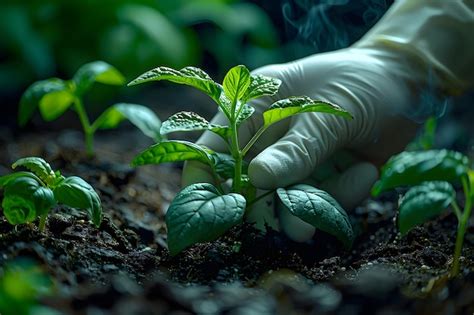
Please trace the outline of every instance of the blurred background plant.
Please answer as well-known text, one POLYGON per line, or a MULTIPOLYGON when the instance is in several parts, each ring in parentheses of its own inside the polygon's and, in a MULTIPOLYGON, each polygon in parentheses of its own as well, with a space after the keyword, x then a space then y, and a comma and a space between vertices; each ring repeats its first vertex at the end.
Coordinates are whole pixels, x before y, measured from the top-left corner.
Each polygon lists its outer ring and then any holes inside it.
POLYGON ((165 65, 178 68, 188 65, 199 65, 205 62, 215 73, 227 68, 236 63, 244 63, 252 67, 282 59, 277 50, 271 50, 278 46, 278 36, 270 18, 261 8, 254 4, 231 0, 105 0, 101 1, 83 0, 10 1, 0 3, 0 93, 15 98, 33 81, 53 76, 70 76, 78 67, 91 60, 102 59, 114 65, 130 78, 158 65, 165 65))
POLYGON ((42 315, 52 315, 57 313, 39 304, 40 298, 51 294, 53 290, 53 284, 51 280, 41 268, 40 266, 30 259, 21 258, 0 267, 0 314, 5 315, 31 315, 35 314, 42 315))

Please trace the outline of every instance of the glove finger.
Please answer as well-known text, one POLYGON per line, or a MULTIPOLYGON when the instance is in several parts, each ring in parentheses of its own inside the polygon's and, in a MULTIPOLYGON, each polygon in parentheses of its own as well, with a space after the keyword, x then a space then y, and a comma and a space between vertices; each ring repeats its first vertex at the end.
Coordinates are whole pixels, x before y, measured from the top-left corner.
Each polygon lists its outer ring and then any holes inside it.
POLYGON ((378 178, 379 175, 377 167, 371 163, 367 162, 361 162, 351 166, 339 175, 331 178, 325 181, 320 185, 321 189, 325 190, 335 198, 344 209, 353 209, 369 196, 370 190, 378 178))
POLYGON ((182 187, 197 183, 207 183, 216 184, 210 168, 209 166, 201 162, 197 161, 186 161, 184 164, 183 171, 181 179, 181 183, 182 187))
MULTIPOLYGON (((278 220, 275 214, 275 210, 276 194, 272 193, 259 200, 250 206, 246 215, 245 218, 246 221, 254 224, 255 228, 265 232, 269 228, 278 231, 280 230, 278 220)), ((257 193, 258 196, 262 195, 267 192, 258 190, 257 193)))
POLYGON ((316 230, 316 228, 308 223, 299 218, 295 216, 278 200, 277 210, 279 219, 280 229, 284 232, 287 237, 296 242, 305 242, 311 240, 316 230))
POLYGON ((257 187, 263 189, 274 189, 280 187, 284 187, 295 183, 300 182, 311 175, 317 165, 322 162, 339 148, 344 146, 349 138, 346 134, 348 133, 348 126, 344 119, 330 115, 317 113, 306 113, 294 118, 294 119, 289 131, 279 140, 265 149, 252 160, 249 166, 249 174, 252 184, 257 187))

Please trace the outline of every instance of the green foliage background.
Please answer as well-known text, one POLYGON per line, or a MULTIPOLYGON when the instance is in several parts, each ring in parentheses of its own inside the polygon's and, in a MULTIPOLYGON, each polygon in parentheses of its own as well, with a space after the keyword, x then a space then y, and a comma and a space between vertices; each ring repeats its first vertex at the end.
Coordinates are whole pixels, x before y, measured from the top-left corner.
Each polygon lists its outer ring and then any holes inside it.
POLYGON ((0 92, 17 91, 23 89, 33 81, 53 76, 70 75, 81 65, 92 60, 104 60, 114 65, 130 78, 159 64, 177 68, 187 65, 201 65, 206 61, 216 72, 238 63, 244 63, 252 67, 281 59, 281 54, 275 49, 278 45, 278 37, 272 22, 264 10, 252 3, 232 0, 87 0, 31 0, 27 1, 2 1, 0 7, 0 92))

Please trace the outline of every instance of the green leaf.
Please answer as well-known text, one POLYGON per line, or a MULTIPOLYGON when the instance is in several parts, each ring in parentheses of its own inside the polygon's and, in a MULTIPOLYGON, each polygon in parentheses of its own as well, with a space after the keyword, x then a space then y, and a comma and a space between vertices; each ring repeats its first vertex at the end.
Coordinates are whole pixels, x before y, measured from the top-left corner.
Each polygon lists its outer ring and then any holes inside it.
POLYGON ((11 225, 21 224, 33 221, 36 217, 49 212, 49 211, 56 203, 53 192, 48 188, 44 187, 36 180, 30 177, 18 177, 9 181, 5 187, 4 192, 4 198, 2 202, 2 206, 5 216, 11 225))
POLYGON ((209 130, 217 134, 226 140, 230 135, 230 128, 223 126, 212 124, 210 123, 204 118, 195 113, 183 111, 175 114, 170 117, 162 124, 161 129, 161 134, 167 134, 172 132, 195 131, 209 130))
POLYGON ((39 103, 39 107, 42 118, 46 121, 52 121, 60 117, 73 103, 76 97, 68 90, 63 91, 58 91, 49 93, 44 96, 39 103))
POLYGON ((268 110, 263 113, 264 121, 264 126, 267 127, 281 120, 294 115, 307 112, 313 112, 326 113, 341 116, 347 118, 352 118, 351 114, 338 106, 325 102, 317 101, 305 96, 300 97, 294 97, 278 101, 272 104, 268 110))
POLYGON ((220 195, 216 188, 210 184, 204 183, 189 186, 179 192, 171 204, 166 214, 166 222, 168 230, 168 245, 171 255, 176 255, 184 249, 196 243, 209 242, 215 240, 232 227, 241 222, 245 211, 246 202, 244 197, 238 194, 234 194, 220 195))
POLYGON ((326 192, 307 185, 299 184, 301 185, 295 185, 285 189, 280 187, 276 192, 284 205, 288 208, 291 213, 304 221, 325 232, 335 236, 338 239, 347 247, 351 246, 354 239, 354 234, 347 214, 341 206, 326 192))
POLYGON ((100 61, 96 61, 83 65, 75 74, 72 80, 76 83, 77 94, 81 95, 91 87, 94 82, 110 85, 122 85, 125 83, 125 79, 123 75, 114 67, 106 62, 100 61))
POLYGON ((247 104, 244 104, 239 115, 237 119, 237 126, 240 126, 244 121, 248 119, 254 114, 255 110, 253 107, 247 104))
POLYGON ((53 185, 56 179, 56 175, 49 164, 44 159, 37 157, 25 157, 27 158, 22 158, 16 161, 12 166, 13 170, 20 166, 25 168, 29 170, 39 177, 40 179, 48 185, 53 185))
MULTIPOLYGON (((223 153, 214 152, 211 156, 212 158, 215 172, 221 177, 225 179, 229 179, 234 177, 235 169, 235 159, 231 155, 223 153)), ((243 161, 242 170, 244 174, 248 173, 248 162, 243 161)))
POLYGON ((102 208, 100 198, 91 185, 90 185, 80 177, 72 176, 64 179, 54 190, 54 195, 59 203, 61 203, 70 207, 79 209, 86 210, 89 217, 97 228, 100 226, 102 219, 102 208))
POLYGON ((158 142, 161 138, 160 132, 161 122, 154 112, 147 107, 141 105, 124 103, 119 103, 110 107, 98 118, 94 124, 95 127, 101 129, 115 129, 119 124, 125 120, 129 121, 147 136, 158 142))
POLYGON ((412 152, 403 152, 394 156, 383 166, 379 181, 377 181, 372 189, 372 195, 377 196, 382 192, 400 186, 407 186, 416 185, 426 181, 433 181, 442 180, 450 182, 458 182, 461 177, 466 175, 469 167, 469 159, 461 153, 447 150, 428 150, 430 151, 412 152))
POLYGON ((32 84, 24 93, 20 101, 19 112, 18 118, 20 126, 24 126, 30 119, 39 105, 41 112, 43 118, 48 121, 53 120, 60 116, 63 112, 69 108, 73 100, 73 97, 68 83, 60 79, 53 78, 47 80, 39 81, 32 84))
POLYGON ((236 101, 242 99, 251 83, 250 74, 249 70, 243 65, 239 65, 229 70, 225 77, 223 81, 223 85, 224 91, 228 99, 232 101, 236 101))
POLYGON ((246 91, 245 95, 242 98, 244 104, 252 99, 258 98, 264 96, 270 96, 275 95, 278 91, 281 85, 281 80, 274 78, 268 77, 261 75, 251 75, 250 79, 251 81, 250 85, 246 91))
POLYGON ((414 227, 424 223, 442 213, 451 203, 455 198, 455 191, 450 183, 443 181, 432 181, 423 183, 410 189, 401 200, 399 209, 398 222, 398 226, 400 231, 403 235, 409 232, 414 227))
POLYGON ((199 161, 209 165, 212 165, 211 155, 212 151, 193 143, 185 141, 173 140, 175 141, 164 141, 150 147, 136 156, 132 162, 132 166, 138 166, 150 164, 159 164, 169 162, 173 162, 191 160, 199 161))
POLYGON ((29 172, 25 172, 23 171, 21 172, 17 172, 5 175, 0 177, 0 188, 5 187, 11 181, 17 178, 22 177, 29 177, 39 182, 43 181, 37 176, 33 173, 29 172))
POLYGON ((193 67, 187 67, 180 70, 176 70, 165 67, 158 67, 143 74, 128 84, 130 86, 137 85, 145 82, 165 80, 176 83, 191 86, 204 92, 220 105, 220 98, 222 91, 222 87, 211 79, 211 77, 201 69, 193 67))

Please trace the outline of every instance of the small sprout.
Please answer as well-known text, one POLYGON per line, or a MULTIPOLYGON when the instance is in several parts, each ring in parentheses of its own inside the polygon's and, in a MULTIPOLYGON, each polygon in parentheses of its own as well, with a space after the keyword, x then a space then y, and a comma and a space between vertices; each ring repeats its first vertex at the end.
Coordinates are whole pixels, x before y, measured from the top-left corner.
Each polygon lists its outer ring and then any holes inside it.
MULTIPOLYGON (((283 99, 274 103, 262 114, 264 123, 254 136, 242 149, 239 140, 239 126, 254 114, 255 110, 248 101, 262 97, 276 95, 281 84, 280 80, 260 75, 252 75, 244 65, 233 67, 226 75, 222 85, 212 80, 210 76, 200 69, 192 67, 176 70, 164 67, 158 67, 142 75, 128 85, 135 85, 147 82, 164 80, 197 88, 209 96, 217 105, 227 118, 229 124, 225 126, 212 124, 202 117, 192 112, 180 112, 172 116, 161 125, 161 135, 179 131, 210 131, 221 137, 229 147, 230 155, 215 152, 203 146, 185 141, 162 141, 150 147, 134 158, 132 166, 194 160, 206 164, 210 169, 214 177, 214 184, 200 183, 185 187, 173 200, 166 214, 166 222, 168 230, 168 246, 171 254, 175 255, 193 244, 212 241, 218 238, 232 227, 242 222, 250 207, 256 202, 271 192, 256 197, 256 190, 249 181, 247 164, 243 160, 249 150, 268 127, 284 119, 301 113, 314 112, 337 115, 346 118, 352 118, 351 114, 336 105, 302 96, 283 99), (225 193, 221 183, 232 179, 232 188, 230 193, 225 193)), ((307 185, 297 185, 292 187, 278 189, 277 194, 291 213, 319 229, 335 236, 347 247, 351 246, 354 236, 347 214, 334 199, 325 192, 307 185)))
POLYGON ((414 227, 424 223, 441 214, 451 205, 458 221, 457 236, 451 273, 455 277, 459 272, 459 260, 462 250, 463 243, 474 200, 474 172, 470 167, 471 163, 467 157, 458 152, 443 150, 430 150, 415 152, 403 152, 393 157, 383 166, 380 180, 373 186, 372 193, 375 197, 387 190, 402 186, 412 186, 400 201, 398 219, 398 228, 402 235, 406 234, 414 227), (455 191, 452 184, 462 184, 465 200, 464 209, 458 205, 455 191))
POLYGON ((100 129, 115 129, 123 120, 128 120, 138 128, 147 136, 156 141, 160 140, 160 129, 161 123, 157 116, 148 108, 141 105, 120 103, 110 107, 105 111, 92 123, 87 115, 83 101, 83 96, 92 86, 94 82, 110 85, 120 86, 125 83, 125 79, 119 71, 110 65, 102 61, 96 61, 84 65, 78 70, 71 80, 66 81, 56 78, 39 81, 31 85, 24 93, 20 102, 18 119, 20 126, 24 126, 31 118, 38 107, 43 120, 50 122, 58 118, 71 107, 78 114, 85 136, 86 149, 89 156, 94 154, 93 138, 96 131, 100 129))
POLYGON ((54 172, 48 163, 42 159, 37 157, 27 157, 17 161, 11 166, 14 169, 19 166, 26 168, 29 171, 22 171, 10 174, 0 177, 0 188, 4 189, 3 199, 2 204, 3 212, 8 222, 13 225, 28 223, 40 218, 39 225, 39 230, 44 230, 46 220, 50 210, 58 203, 71 207, 85 210, 96 227, 100 226, 102 219, 102 209, 99 197, 95 191, 89 184, 79 177, 74 176, 70 177, 65 177, 61 175, 59 171, 54 172))

